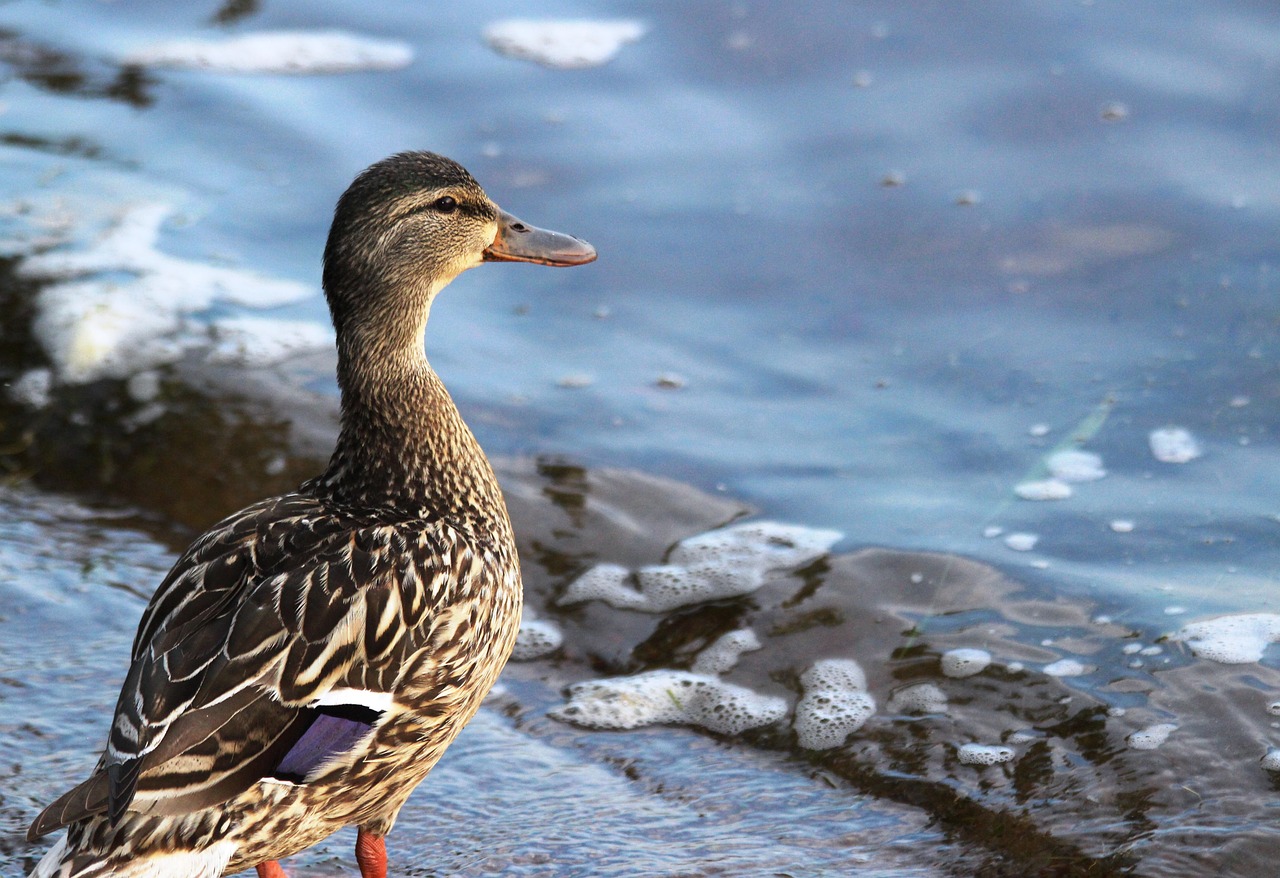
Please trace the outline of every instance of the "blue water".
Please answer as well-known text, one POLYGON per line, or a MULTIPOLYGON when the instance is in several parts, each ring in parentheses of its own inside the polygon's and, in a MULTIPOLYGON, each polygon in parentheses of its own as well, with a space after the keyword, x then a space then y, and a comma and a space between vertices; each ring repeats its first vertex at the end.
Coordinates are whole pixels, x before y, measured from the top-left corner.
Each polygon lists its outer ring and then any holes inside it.
MULTIPOLYGON (((93 148, 94 160, 9 147, 6 191, 19 198, 35 190, 86 201, 150 192, 178 204, 184 222, 165 229, 162 249, 313 283, 332 201, 363 165, 400 148, 430 148, 460 158, 508 210, 592 240, 603 254, 597 266, 565 273, 491 266, 460 279, 436 308, 428 340, 433 361, 465 405, 500 411, 475 425, 492 452, 566 455, 587 463, 636 465, 744 497, 774 514, 846 531, 850 542, 956 550, 1002 563, 1023 563, 979 534, 981 521, 1042 532, 1041 553, 1063 572, 1126 588, 1113 574, 1117 555, 1169 569, 1181 602, 1210 601, 1204 592, 1226 575, 1236 607, 1254 607, 1280 563, 1265 516, 1276 514, 1276 337, 1274 280, 1276 67, 1280 16, 1266 6, 1203 2, 1180 7, 1060 2, 959 10, 948 4, 808 4, 803 15, 769 5, 670 7, 552 4, 547 17, 640 17, 649 33, 603 68, 563 72, 500 56, 482 42, 482 26, 522 10, 500 2, 426 12, 395 4, 357 11, 344 4, 267 5, 223 27, 211 24, 212 8, 9 3, 0 24, 60 53, 91 85, 112 79, 112 58, 161 39, 323 26, 408 41, 416 60, 404 71, 294 77, 159 70, 144 73, 145 106, 51 90, 28 75, 9 79, 3 125, 13 135, 93 148), (1060 505, 1010 501, 1012 485, 1102 401, 1115 399, 1110 419, 1090 443, 1112 475, 1060 505), (1145 434, 1169 422, 1192 429, 1208 452, 1184 468, 1154 462, 1145 434), (1239 536, 1226 556, 1197 550, 1195 534, 1208 525, 1239 536), (1104 527, 1111 517, 1136 519, 1137 532, 1117 538, 1104 527), (665 372, 686 380, 678 391, 654 386, 665 372), (558 387, 564 376, 589 376, 587 388, 558 387), (1032 423, 1052 428, 1042 442, 1027 437, 1032 423)), ((319 294, 283 314, 326 321, 319 294)))
MULTIPOLYGON (((480 37, 486 23, 531 14, 525 4, 244 4, 245 14, 217 24, 214 5, 13 2, 0 7, 0 65, 9 68, 0 99, 0 199, 64 203, 75 242, 89 243, 118 204, 161 199, 177 206, 158 243, 163 251, 315 284, 332 202, 359 169, 406 147, 436 150, 462 161, 501 205, 529 221, 590 239, 601 259, 571 272, 489 265, 460 278, 433 309, 429 354, 490 452, 640 469, 747 502, 771 516, 846 533, 842 546, 944 551, 975 558, 1158 636, 1201 614, 1280 610, 1280 275, 1276 231, 1280 224, 1280 8, 1255 2, 804 3, 545 3, 538 16, 642 19, 648 33, 598 69, 555 71, 496 54, 480 37), (308 77, 146 70, 121 100, 118 57, 156 40, 286 29, 336 28, 410 43, 416 59, 403 71, 308 77), (1056 503, 1017 500, 1012 488, 1084 423, 1109 474, 1056 503), (1205 455, 1184 465, 1157 462, 1146 445, 1150 430, 1172 424, 1191 430, 1205 455), (1039 534, 1033 553, 1014 553, 983 530, 1039 534), (561 387, 569 375, 590 378, 586 387, 561 387), (1111 530, 1116 518, 1135 522, 1130 534, 1111 530), (684 386, 657 386, 671 372, 684 386)), ((319 287, 311 298, 271 313, 327 324, 319 287)), ((331 376, 317 367, 309 382, 334 394, 331 376)), ((8 232, 35 233, 10 210, 8 232)))

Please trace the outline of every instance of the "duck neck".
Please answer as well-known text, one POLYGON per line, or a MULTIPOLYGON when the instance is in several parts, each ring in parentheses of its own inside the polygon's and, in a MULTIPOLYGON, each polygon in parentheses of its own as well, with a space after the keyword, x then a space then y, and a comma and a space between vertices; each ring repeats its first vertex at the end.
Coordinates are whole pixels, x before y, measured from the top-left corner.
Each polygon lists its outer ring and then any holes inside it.
POLYGON ((398 344, 384 337, 367 338, 357 331, 339 339, 338 379, 342 395, 341 432, 327 471, 318 481, 318 488, 336 502, 360 508, 391 509, 421 517, 448 517, 456 522, 508 527, 505 508, 492 468, 441 381, 427 361, 420 330, 398 344))

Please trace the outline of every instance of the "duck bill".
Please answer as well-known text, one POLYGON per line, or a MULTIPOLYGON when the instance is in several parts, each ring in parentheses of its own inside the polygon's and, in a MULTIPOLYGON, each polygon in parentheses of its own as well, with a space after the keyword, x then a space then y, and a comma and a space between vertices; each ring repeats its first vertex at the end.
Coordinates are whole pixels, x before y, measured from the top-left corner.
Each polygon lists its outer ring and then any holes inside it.
POLYGON ((552 266, 572 266, 593 262, 597 257, 596 250, 589 244, 569 235, 534 227, 505 212, 500 210, 498 220, 498 232, 493 242, 483 253, 484 261, 510 261, 527 262, 552 266))

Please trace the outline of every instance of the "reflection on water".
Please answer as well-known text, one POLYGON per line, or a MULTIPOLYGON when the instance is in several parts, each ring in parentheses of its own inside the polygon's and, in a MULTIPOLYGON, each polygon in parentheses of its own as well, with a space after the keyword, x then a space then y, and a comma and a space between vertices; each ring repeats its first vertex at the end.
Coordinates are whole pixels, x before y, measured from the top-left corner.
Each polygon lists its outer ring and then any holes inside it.
MULTIPOLYGON (((422 875, 490 868, 532 874, 635 874, 626 852, 644 851, 656 873, 750 874, 748 860, 785 872, 840 872, 838 852, 867 874, 1265 874, 1277 784, 1259 762, 1274 747, 1275 649, 1261 636, 1261 661, 1214 665, 1166 636, 1211 615, 1276 612, 1280 336, 1274 319, 1279 18, 1270 7, 1203 0, 1181 6, 1049 2, 986 9, 948 4, 732 4, 619 10, 590 2, 559 10, 565 17, 643 18, 644 33, 600 68, 552 71, 491 50, 484 28, 521 12, 504 3, 417 12, 399 6, 294 8, 235 0, 206 8, 19 1, 0 8, 0 66, 8 72, 0 122, 1 377, 44 408, 0 405, 3 473, 124 500, 192 527, 311 473, 332 427, 332 357, 327 351, 246 374, 230 348, 286 350, 282 327, 325 328, 317 259, 335 196, 360 167, 397 149, 426 146, 456 156, 513 212, 593 240, 601 261, 569 276, 486 266, 453 285, 434 311, 429 351, 488 449, 542 461, 506 470, 536 612, 566 634, 559 653, 510 670, 507 692, 440 768, 397 833, 422 875), (590 734, 549 720, 565 683, 693 665, 715 638, 748 626, 762 639, 724 678, 796 705, 805 669, 826 658, 857 660, 879 709, 842 749, 800 751, 789 718, 724 743, 681 728, 590 734), (747 515, 750 505, 774 519, 847 534, 836 555, 770 578, 756 592, 652 615, 558 600, 575 576, 601 562, 632 569, 663 562, 678 540, 747 515), (122 295, 155 280, 156 265, 194 270, 223 288, 148 309, 179 329, 135 343, 163 364, 139 380, 72 385, 29 330, 58 284, 122 295), (145 69, 122 60, 156 43, 328 28, 411 46, 414 61, 401 71, 294 77, 145 69), (128 217, 161 209, 149 240, 119 261, 86 261, 128 217), (262 314, 247 305, 246 272, 299 296, 262 314), (954 649, 982 650, 991 663, 970 677, 944 673, 941 658, 954 649), (565 815, 608 814, 597 834, 538 812, 550 795, 565 815), (1011 761, 975 766, 971 745, 1012 748, 1011 761), (491 746, 519 755, 519 780, 496 773, 491 746), (613 471, 609 465, 664 474, 718 495, 613 471), (71 273, 23 276, 23 265, 80 265, 71 273), (1167 446, 1178 429, 1196 441, 1199 456, 1167 446), (769 816, 810 814, 774 832, 769 816), (483 805, 467 780, 485 776, 483 805)), ((6 832, 87 766, 143 594, 156 582, 167 552, 120 522, 27 492, 2 500, 6 644, 26 637, 34 659, 4 650, 6 703, 22 709, 1 815, 6 832)), ((338 874, 336 842, 309 862, 338 874)))

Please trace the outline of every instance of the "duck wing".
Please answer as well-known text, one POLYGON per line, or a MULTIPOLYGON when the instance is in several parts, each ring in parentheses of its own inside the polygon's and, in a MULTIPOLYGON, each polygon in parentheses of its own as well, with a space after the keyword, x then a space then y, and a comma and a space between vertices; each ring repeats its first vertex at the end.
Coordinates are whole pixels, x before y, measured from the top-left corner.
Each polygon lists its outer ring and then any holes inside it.
POLYGON ((449 553, 446 528, 423 520, 392 523, 329 508, 325 502, 307 494, 291 494, 254 505, 216 525, 188 549, 160 585, 141 621, 132 652, 132 663, 117 704, 106 750, 94 776, 47 807, 28 831, 31 839, 103 811, 116 820, 128 807, 159 814, 179 814, 227 801, 266 776, 301 781, 355 745, 391 706, 397 676, 407 656, 425 640, 432 596, 438 596, 464 552, 449 553))

